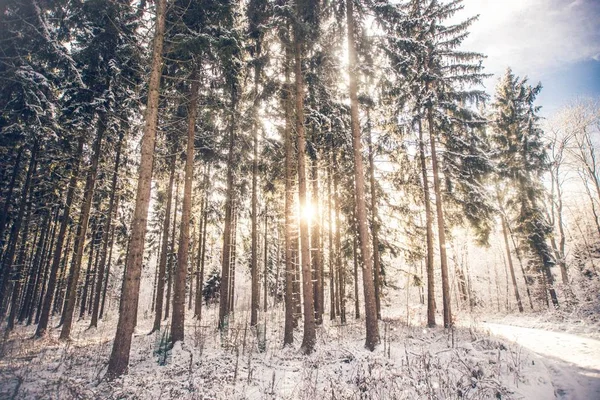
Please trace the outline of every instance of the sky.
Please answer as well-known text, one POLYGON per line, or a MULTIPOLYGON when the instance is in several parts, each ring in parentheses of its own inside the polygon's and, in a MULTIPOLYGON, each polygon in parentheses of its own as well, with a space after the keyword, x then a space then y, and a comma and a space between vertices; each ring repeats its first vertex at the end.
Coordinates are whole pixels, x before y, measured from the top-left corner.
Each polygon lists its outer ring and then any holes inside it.
POLYGON ((542 106, 542 116, 548 116, 579 97, 600 97, 600 0, 464 0, 464 9, 457 17, 461 19, 479 14, 479 18, 471 27, 469 36, 462 45, 464 49, 484 53, 487 57, 484 62, 486 72, 495 75, 485 81, 486 89, 491 95, 500 77, 509 65, 515 74, 522 77, 527 76, 531 84, 542 83, 543 89, 538 98, 537 104, 542 106))

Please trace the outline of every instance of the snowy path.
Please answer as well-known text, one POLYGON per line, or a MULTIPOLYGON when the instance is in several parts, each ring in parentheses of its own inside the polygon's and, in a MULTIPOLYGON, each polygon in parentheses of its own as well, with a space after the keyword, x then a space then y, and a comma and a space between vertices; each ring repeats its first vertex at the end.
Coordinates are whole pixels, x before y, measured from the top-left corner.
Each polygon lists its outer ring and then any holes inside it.
POLYGON ((552 374, 556 394, 558 398, 564 399, 587 400, 600 400, 600 341, 564 333, 553 332, 536 329, 488 323, 482 325, 493 334, 515 342, 521 346, 530 350, 541 356, 542 360, 552 374))

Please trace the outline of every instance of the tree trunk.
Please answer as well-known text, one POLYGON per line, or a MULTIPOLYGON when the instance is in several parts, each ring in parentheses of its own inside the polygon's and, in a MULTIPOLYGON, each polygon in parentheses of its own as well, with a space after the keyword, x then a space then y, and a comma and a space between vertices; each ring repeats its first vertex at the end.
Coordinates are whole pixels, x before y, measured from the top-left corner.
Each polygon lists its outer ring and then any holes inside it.
POLYGON ((22 156, 24 150, 24 146, 21 146, 18 151, 10 181, 6 198, 2 211, 0 215, 0 253, 3 249, 4 245, 4 233, 12 200, 13 191, 16 183, 16 179, 20 170, 20 164, 22 156))
MULTIPOLYGON (((339 183, 339 173, 334 173, 333 178, 333 196, 335 204, 335 262, 338 280, 337 287, 340 321, 341 324, 346 324, 346 291, 345 293, 346 285, 346 272, 342 260, 341 231, 341 222, 340 213, 341 207, 339 183)), ((338 170, 338 167, 336 154, 334 151, 333 158, 333 166, 334 170, 338 170)))
POLYGON ((229 299, 230 295, 229 291, 230 271, 231 255, 233 204, 235 192, 234 184, 236 155, 235 150, 236 139, 235 132, 236 128, 235 123, 235 113, 237 101, 233 88, 232 87, 231 100, 231 113, 229 127, 229 140, 227 164, 227 186, 225 208, 225 217, 223 235, 221 283, 220 290, 219 313, 219 321, 218 326, 221 331, 228 328, 230 308, 229 307, 229 299))
MULTIPOLYGON (((312 259, 312 263, 314 286, 315 321, 318 326, 322 324, 323 305, 322 290, 321 284, 322 282, 322 259, 321 254, 322 250, 320 245, 321 243, 321 231, 320 222, 318 219, 320 215, 319 196, 318 162, 316 154, 312 161, 312 206, 315 212, 312 219, 312 232, 311 237, 312 259)), ((316 141, 316 137, 313 139, 316 141)))
POLYGON ((182 212, 179 244, 177 256, 177 270, 175 271, 174 292, 173 311, 171 332, 172 338, 172 343, 184 340, 185 305, 186 283, 186 276, 188 267, 191 211, 192 203, 192 190, 194 159, 194 141, 198 99, 199 83, 197 73, 194 69, 190 79, 192 80, 188 111, 187 144, 184 183, 184 191, 182 205, 182 212))
POLYGON ((47 239, 50 232, 51 219, 51 215, 50 211, 46 211, 40 229, 41 232, 38 237, 35 253, 29 272, 29 275, 25 293, 23 299, 23 304, 19 313, 18 322, 22 322, 32 314, 35 297, 35 290, 38 283, 40 281, 43 270, 43 250, 46 244, 47 239))
POLYGON ((355 235, 353 238, 353 254, 354 276, 354 295, 355 315, 355 319, 359 319, 360 317, 359 295, 358 274, 358 264, 357 243, 357 239, 355 235))
POLYGON ((173 269, 175 250, 175 238, 177 226, 177 215, 179 195, 179 174, 177 174, 175 188, 175 201, 173 215, 173 224, 171 234, 171 246, 167 263, 167 268, 166 272, 167 276, 167 289, 166 298, 165 313, 164 318, 165 320, 169 317, 170 313, 172 289, 173 277, 174 267, 173 269))
POLYGON ((101 295, 103 291, 103 286, 109 282, 104 283, 104 278, 107 261, 109 238, 112 224, 115 205, 119 169, 124 138, 124 132, 119 132, 119 140, 116 149, 116 154, 112 178, 110 192, 109 202, 107 212, 108 213, 103 230, 101 255, 101 259, 97 274, 97 278, 98 282, 93 302, 92 316, 91 318, 90 327, 97 327, 100 305, 101 295))
POLYGON ((285 157, 285 203, 284 208, 285 230, 284 236, 285 258, 285 316, 284 339, 284 347, 293 345, 294 315, 293 286, 293 281, 294 271, 292 245, 293 247, 292 234, 292 230, 293 218, 292 211, 294 199, 293 187, 294 183, 293 173, 294 165, 294 157, 291 130, 292 118, 293 114, 291 98, 292 89, 290 79, 291 49, 286 45, 285 72, 284 100, 285 116, 284 143, 285 157))
POLYGON ((115 338, 106 375, 109 380, 121 375, 127 371, 128 366, 132 335, 135 329, 143 258, 143 254, 151 187, 153 158, 157 122, 161 72, 162 68, 162 52, 165 24, 166 0, 156 0, 156 19, 151 72, 144 130, 144 136, 142 137, 140 166, 135 208, 132 224, 130 243, 126 263, 126 273, 120 305, 120 314, 115 338))
POLYGON ((380 287, 381 282, 380 273, 381 269, 379 249, 379 225, 377 207, 377 199, 375 183, 375 178, 374 153, 371 134, 370 108, 367 108, 367 134, 369 169, 371 204, 371 212, 372 218, 371 231, 373 243, 373 256, 374 282, 376 306, 378 320, 381 320, 381 310, 380 287))
POLYGON ((167 263, 169 238, 171 215, 171 208, 173 193, 173 189, 175 169, 175 157, 174 155, 170 157, 170 167, 168 191, 162 235, 161 246, 161 255, 158 267, 158 271, 157 286, 155 304, 155 315, 153 327, 151 333, 160 329, 160 325, 162 318, 164 295, 164 290, 166 275, 166 269, 167 263))
POLYGON ((510 249, 508 238, 507 226, 504 214, 501 216, 502 222, 502 227, 507 258, 511 276, 514 291, 519 311, 521 314, 524 310, 518 289, 517 282, 512 259, 510 249))
POLYGON ((439 247, 442 278, 442 291, 443 305, 444 327, 449 328, 453 326, 453 322, 450 299, 449 280, 446 249, 445 224, 440 181, 435 139, 433 113, 431 107, 428 107, 428 114, 429 131, 431 148, 431 154, 433 173, 435 197, 437 215, 439 247))
MULTIPOLYGON (((32 204, 32 197, 33 191, 30 186, 27 202, 23 231, 21 237, 21 242, 19 252, 13 274, 14 285, 13 287, 11 299, 10 311, 6 327, 6 334, 13 330, 15 321, 19 307, 19 300, 21 293, 21 288, 23 280, 23 276, 26 266, 27 244, 29 232, 32 204)), ((32 179, 33 180, 37 166, 37 159, 34 159, 32 179)))
POLYGON ((198 264, 197 268, 198 272, 196 286, 197 287, 195 303, 195 315, 198 321, 201 321, 202 309, 202 292, 204 280, 204 272, 206 244, 207 238, 208 197, 210 168, 210 164, 207 165, 204 176, 203 190, 200 217, 200 229, 198 253, 198 264))
MULTIPOLYGON (((264 255, 264 259, 263 288, 263 294, 264 292, 263 301, 263 310, 266 314, 268 305, 267 301, 268 285, 268 201, 265 205, 264 237, 263 247, 264 255)), ((277 278, 275 281, 275 287, 277 287, 277 278)))
POLYGON ((44 256, 42 261, 44 266, 44 273, 40 280, 36 283, 35 294, 35 298, 37 303, 35 317, 33 320, 33 309, 28 318, 27 325, 31 325, 32 322, 38 325, 41 314, 45 294, 47 290, 47 285, 53 256, 52 249, 54 249, 56 236, 58 228, 60 211, 60 207, 56 206, 56 209, 51 231, 51 238, 48 242, 44 251, 44 256))
POLYGON ((77 290, 88 224, 93 197, 98 165, 100 157, 102 139, 107 128, 106 123, 106 114, 101 114, 99 118, 96 136, 93 145, 90 167, 87 174, 79 221, 76 232, 73 258, 71 264, 71 273, 65 300, 66 304, 63 317, 63 323, 60 336, 61 340, 69 339, 72 327, 72 323, 75 307, 77 290))
POLYGON ((330 320, 334 320, 336 317, 336 308, 337 306, 335 284, 336 281, 335 276, 335 254, 333 242, 333 221, 332 198, 332 163, 333 165, 332 156, 333 150, 330 150, 329 164, 327 170, 327 185, 328 223, 328 247, 329 255, 328 259, 329 263, 329 274, 330 282, 329 280, 330 292, 330 320))
POLYGON ((86 275, 84 285, 81 291, 80 300, 80 308, 79 319, 83 319, 85 313, 87 301, 87 296, 89 289, 90 281, 94 279, 90 277, 94 274, 92 270, 94 261, 94 256, 96 256, 95 250, 96 246, 96 240, 98 235, 97 228, 97 223, 94 217, 91 226, 91 236, 89 244, 88 265, 87 264, 86 275))
POLYGON ((316 333, 312 278, 310 257, 309 226, 308 219, 302 216, 302 212, 307 208, 307 197, 306 164, 305 160, 306 148, 304 118, 304 82, 302 68, 303 48, 300 36, 297 30, 294 35, 295 45, 295 70, 296 122, 298 157, 298 178, 300 214, 299 219, 302 281, 304 328, 301 350, 304 354, 309 354, 313 352, 316 339, 316 333))
POLYGON ((7 299, 8 289, 10 277, 13 272, 13 266, 17 245, 17 241, 27 206, 27 200, 30 189, 32 177, 37 165, 37 156, 39 145, 36 140, 32 147, 30 159, 24 184, 22 188, 21 197, 18 214, 11 228, 11 235, 14 239, 9 245, 4 256, 2 272, 0 279, 0 320, 4 318, 6 310, 4 304, 7 299))
POLYGON ((349 64, 348 64, 351 125, 353 144, 353 151, 356 207, 363 271, 363 279, 366 325, 366 338, 365 347, 373 352, 379 341, 379 335, 373 275, 373 266, 369 242, 364 182, 364 170, 362 157, 357 90, 357 62, 353 10, 353 0, 346 0, 346 8, 349 64))
POLYGON ((426 217, 426 232, 427 254, 426 262, 427 280, 427 327, 436 327, 435 312, 435 299, 434 266, 433 259, 434 255, 433 240, 433 216, 431 208, 431 204, 429 184, 425 154, 425 147, 423 135, 422 122, 420 118, 418 119, 419 139, 419 152, 421 168, 424 200, 426 217))

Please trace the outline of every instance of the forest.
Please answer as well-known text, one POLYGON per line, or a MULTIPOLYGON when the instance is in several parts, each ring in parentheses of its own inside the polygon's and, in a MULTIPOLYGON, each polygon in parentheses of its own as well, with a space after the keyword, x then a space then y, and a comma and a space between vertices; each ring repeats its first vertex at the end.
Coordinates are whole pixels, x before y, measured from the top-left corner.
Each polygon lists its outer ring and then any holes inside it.
POLYGON ((485 71, 486 56, 465 46, 478 15, 466 15, 462 0, 1 0, 0 13, 0 398, 135 399, 157 398, 346 399, 485 399, 600 398, 600 99, 584 97, 542 117, 541 85, 508 69, 497 77, 485 71), (560 343, 578 359, 548 360, 560 343), (571 333, 580 339, 548 338, 548 332, 571 333), (547 352, 526 345, 527 337, 547 346, 547 352), (483 86, 493 77, 494 87, 483 86))

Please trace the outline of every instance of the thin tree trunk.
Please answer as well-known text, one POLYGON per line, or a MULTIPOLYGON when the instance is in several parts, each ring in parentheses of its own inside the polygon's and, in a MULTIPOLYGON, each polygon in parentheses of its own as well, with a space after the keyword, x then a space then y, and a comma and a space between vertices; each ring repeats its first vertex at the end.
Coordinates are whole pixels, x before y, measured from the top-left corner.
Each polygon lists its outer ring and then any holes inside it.
POLYGON ((179 243, 177 257, 177 268, 175 272, 173 311, 171 331, 172 338, 172 343, 184 340, 185 307, 186 279, 189 255, 190 227, 192 200, 192 190, 194 159, 194 140, 198 98, 199 82, 196 70, 191 75, 191 90, 188 111, 187 144, 184 183, 184 191, 182 203, 182 212, 179 243))
POLYGON ((284 147, 285 153, 284 170, 285 168, 285 200, 284 209, 285 231, 284 235, 285 271, 285 316, 284 339, 284 347, 293 345, 294 313, 293 286, 294 269, 292 248, 293 244, 292 237, 292 225, 293 223, 292 210, 294 199, 293 187, 294 183, 293 178, 294 161, 293 146, 291 132, 291 124, 293 112, 291 99, 292 91, 290 80, 291 49, 287 45, 286 49, 285 70, 284 102, 285 112, 284 147))
POLYGON ((338 302, 336 301, 335 278, 335 254, 333 242, 333 222, 332 199, 332 165, 333 163, 331 154, 334 150, 330 150, 329 164, 327 170, 327 185, 328 223, 328 245, 329 255, 328 259, 329 263, 330 293, 330 320, 334 320, 336 317, 336 310, 338 302))
POLYGON ((322 290, 322 259, 321 254, 322 250, 321 245, 321 227, 318 219, 320 215, 319 196, 318 161, 316 154, 312 161, 312 206, 315 210, 315 214, 312 219, 312 232, 311 237, 312 259, 313 279, 315 283, 313 289, 314 293, 315 317, 315 321, 318 326, 322 324, 323 305, 322 290))
POLYGON ((151 187, 153 158, 153 154, 156 132, 161 73, 162 69, 162 54, 165 24, 166 0, 156 0, 156 19, 151 72, 144 130, 141 146, 141 156, 135 208, 132 224, 131 238, 126 263, 126 274, 121 297, 119 319, 115 338, 106 375, 108 379, 113 379, 127 372, 132 335, 135 329, 143 258, 143 254, 151 187))
POLYGON ((380 277, 381 266, 380 262, 379 245, 379 227, 377 201, 375 182, 375 178, 374 153, 371 134, 370 108, 367 108, 367 134, 369 169, 371 204, 371 214, 372 216, 371 231, 373 243, 373 257, 374 279, 375 297, 377 314, 377 318, 381 321, 381 310, 380 287, 381 280, 380 277))
POLYGON ((171 213, 171 207, 173 194, 173 190, 175 170, 175 157, 174 155, 170 157, 170 168, 168 190, 167 201, 165 211, 165 216, 163 226, 161 246, 161 255, 158 267, 158 276, 155 303, 155 317, 152 332, 159 330, 162 319, 165 279, 167 263, 171 213))
POLYGON ((373 267, 369 237, 367 219, 364 180, 364 175, 358 106, 357 87, 357 62, 353 10, 353 0, 346 0, 346 7, 348 46, 349 61, 348 65, 351 126, 353 145, 356 210, 363 270, 363 279, 366 325, 366 338, 365 347, 372 352, 380 341, 378 326, 373 273, 373 267))
POLYGON ((23 300, 23 304, 19 313, 18 322, 22 322, 32 314, 32 310, 35 298, 35 290, 38 283, 41 279, 43 268, 42 264, 43 260, 43 252, 50 230, 51 214, 49 210, 44 215, 40 230, 42 230, 38 237, 35 253, 29 272, 29 275, 23 300))
POLYGON ((507 226, 504 215, 501 216, 502 222, 502 227, 505 245, 506 251, 506 255, 508 262, 514 291, 519 311, 521 313, 524 311, 518 288, 517 282, 512 259, 510 252, 510 248, 508 238, 507 226))
MULTIPOLYGON (((335 204, 335 260, 338 282, 337 290, 339 307, 340 323, 342 324, 346 324, 346 293, 345 288, 346 280, 345 276, 346 272, 342 260, 341 233, 341 222, 340 213, 341 207, 339 183, 339 173, 334 173, 333 178, 333 196, 335 204)), ((336 154, 334 151, 333 158, 333 168, 338 171, 338 167, 336 154)))
POLYGON ((235 113, 237 101, 235 93, 232 87, 231 98, 231 113, 229 127, 229 140, 227 164, 227 187, 225 207, 225 217, 223 235, 221 284, 220 289, 219 314, 219 321, 218 326, 220 330, 227 329, 229 322, 229 315, 230 311, 229 304, 229 298, 230 296, 229 289, 231 257, 232 227, 232 213, 235 187, 234 186, 236 154, 235 150, 236 138, 235 132, 236 128, 235 123, 235 113))
POLYGON ((449 279, 446 249, 445 224, 440 181, 434 130, 433 112, 430 106, 427 108, 428 116, 429 130, 431 149, 431 154, 433 173, 435 197, 437 215, 439 248, 442 278, 442 291, 443 305, 444 327, 449 328, 453 326, 453 322, 450 299, 449 279))
MULTIPOLYGON (((112 257, 114 245, 115 233, 116 226, 113 224, 111 231, 110 238, 109 252, 106 270, 104 281, 104 286, 102 292, 102 297, 98 319, 102 319, 103 317, 108 286, 110 276, 110 272, 112 261, 112 257)), ((117 213, 117 209, 118 197, 115 203, 115 214, 117 213)))
POLYGON ((177 226, 177 215, 179 195, 179 174, 177 174, 176 181, 175 197, 175 201, 173 215, 173 224, 171 234, 171 246, 167 263, 167 289, 166 298, 165 313, 164 317, 165 321, 170 315, 171 299, 173 284, 173 274, 174 270, 173 265, 175 261, 174 259, 175 253, 175 245, 176 241, 175 238, 177 226))
POLYGON ((419 152, 421 168, 424 200, 426 219, 426 232, 427 254, 426 262, 427 280, 427 327, 436 327, 435 312, 435 283, 434 267, 433 226, 433 216, 431 208, 431 204, 429 184, 425 154, 425 147, 423 135, 423 131, 421 118, 418 119, 419 139, 419 152))
POLYGON ((102 139, 107 128, 106 123, 106 114, 101 114, 99 118, 96 136, 93 145, 91 163, 87 175, 79 221, 75 238, 74 253, 71 265, 71 278, 67 287, 66 300, 65 298, 66 305, 63 317, 63 323, 60 336, 61 340, 69 339, 72 327, 73 316, 76 303, 76 296, 85 242, 93 197, 98 165, 100 157, 102 139))
POLYGON ((303 339, 301 347, 301 351, 305 354, 309 354, 313 352, 316 341, 316 334, 313 291, 310 255, 309 226, 307 218, 302 218, 302 210, 306 209, 307 203, 306 161, 305 160, 306 148, 304 118, 304 82, 302 68, 303 48, 300 35, 297 30, 294 35, 295 45, 295 69, 296 123, 298 158, 298 181, 299 193, 300 221, 299 225, 300 231, 300 257, 301 261, 303 304, 304 326, 303 339))
POLYGON ((59 223, 60 207, 57 206, 56 209, 51 234, 51 238, 47 245, 43 259, 44 271, 42 279, 36 283, 36 287, 35 289, 37 306, 36 307, 35 317, 33 320, 33 312, 31 312, 28 318, 27 325, 31 325, 32 322, 38 325, 41 314, 44 299, 47 287, 53 255, 53 250, 55 245, 55 241, 59 223))
POLYGON ((107 212, 108 213, 103 230, 101 256, 101 260, 97 273, 97 278, 98 282, 93 303, 92 315, 90 325, 90 327, 97 327, 97 324, 99 316, 100 302, 103 291, 103 286, 108 284, 104 282, 104 278, 107 261, 109 239, 113 218, 114 209, 116 208, 116 196, 118 176, 121 162, 121 155, 124 138, 124 133, 122 130, 119 134, 119 140, 116 149, 116 154, 112 178, 110 192, 109 202, 107 212))
POLYGON ((98 235, 97 230, 97 225, 95 217, 92 222, 91 229, 91 236, 89 244, 88 265, 87 265, 85 281, 84 285, 81 291, 80 300, 80 308, 79 319, 83 318, 85 314, 87 301, 87 296, 89 289, 90 281, 93 280, 93 274, 92 270, 94 262, 94 256, 96 256, 95 250, 96 246, 95 244, 98 235))
POLYGON ((16 183, 16 179, 20 170, 20 164, 25 146, 21 146, 18 151, 17 155, 13 169, 10 182, 8 186, 8 191, 5 197, 6 199, 2 211, 0 215, 0 251, 2 251, 4 247, 4 233, 12 200, 13 191, 16 183))
MULTIPOLYGON (((13 285, 11 300, 10 311, 6 327, 6 334, 13 330, 15 321, 19 307, 19 301, 23 279, 23 275, 25 271, 26 267, 27 244, 29 232, 32 204, 32 194, 33 192, 30 186, 26 208, 27 208, 24 219, 23 230, 21 237, 21 242, 19 252, 13 273, 14 287, 13 285)), ((35 171, 37 168, 37 159, 34 159, 32 179, 33 180, 35 175, 35 171)))
POLYGON ((198 266, 197 287, 195 305, 195 315, 198 321, 201 321, 202 309, 202 293, 204 281, 204 274, 205 256, 207 236, 208 198, 210 167, 209 163, 204 174, 203 193, 200 216, 201 222, 200 236, 198 252, 198 266))
POLYGON ((4 318, 6 310, 4 304, 7 299, 10 276, 13 272, 13 265, 16 252, 18 238, 27 206, 27 200, 30 189, 32 177, 36 168, 39 145, 35 140, 32 150, 25 180, 22 188, 21 197, 18 214, 12 225, 11 230, 12 243, 9 244, 3 263, 2 273, 0 279, 0 320, 4 318))
POLYGON ((357 239, 355 235, 353 238, 353 253, 354 275, 354 294, 355 316, 355 320, 360 318, 359 295, 358 274, 358 264, 357 243, 357 239))
MULTIPOLYGON (((263 310, 266 314, 268 305, 267 301, 268 285, 268 223, 268 201, 265 205, 264 237, 263 247, 264 255, 264 259, 263 288, 263 294, 264 292, 263 301, 263 310)), ((277 280, 275 280, 275 288, 277 285, 277 280)))

